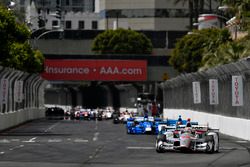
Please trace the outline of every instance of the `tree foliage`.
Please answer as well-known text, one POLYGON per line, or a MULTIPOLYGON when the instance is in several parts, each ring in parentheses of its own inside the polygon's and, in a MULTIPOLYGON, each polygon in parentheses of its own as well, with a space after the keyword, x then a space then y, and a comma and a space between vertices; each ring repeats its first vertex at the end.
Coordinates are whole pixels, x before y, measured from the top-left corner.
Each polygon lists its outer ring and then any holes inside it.
POLYGON ((41 53, 38 51, 33 50, 28 42, 28 40, 31 34, 28 28, 23 24, 17 23, 14 16, 12 12, 7 10, 6 8, 0 6, 0 61, 0 65, 9 67, 29 72, 41 72, 43 68, 42 69, 44 59, 41 53))
POLYGON ((107 30, 97 36, 94 40, 92 47, 92 51, 103 54, 108 53, 131 54, 150 54, 152 51, 153 46, 149 38, 148 38, 143 34, 132 30, 118 29, 116 30, 107 30))
POLYGON ((203 62, 203 57, 205 53, 209 52, 213 52, 222 44, 228 42, 226 41, 231 41, 230 34, 227 29, 204 29, 202 30, 196 30, 191 33, 193 34, 188 34, 186 35, 178 41, 177 41, 176 45, 171 54, 169 61, 170 64, 181 73, 185 73, 194 72, 198 71, 203 65, 205 60, 203 62))

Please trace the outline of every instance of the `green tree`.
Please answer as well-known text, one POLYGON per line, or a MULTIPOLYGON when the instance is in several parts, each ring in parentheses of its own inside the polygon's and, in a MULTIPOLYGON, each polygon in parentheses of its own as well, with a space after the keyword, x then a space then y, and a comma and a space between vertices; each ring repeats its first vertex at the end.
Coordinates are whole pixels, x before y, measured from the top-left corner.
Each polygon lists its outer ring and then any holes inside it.
POLYGON ((243 49, 243 46, 238 45, 236 42, 232 42, 232 41, 225 44, 220 45, 214 52, 209 52, 204 54, 203 57, 203 66, 199 69, 200 71, 204 70, 220 65, 226 64, 232 62, 233 62, 239 59, 239 55, 237 50, 240 49, 243 49), (238 49, 236 49, 237 47, 238 49))
POLYGON ((244 30, 250 29, 250 0, 223 0, 223 4, 227 6, 226 13, 232 17, 235 15, 239 22, 238 22, 241 29, 244 30))
POLYGON ((0 5, 3 6, 7 6, 9 2, 9 0, 0 0, 0 5))
POLYGON ((195 30, 190 34, 185 35, 185 36, 178 41, 177 42, 175 47, 171 53, 171 58, 170 56, 169 63, 174 66, 173 67, 181 73, 186 73, 195 72, 199 70, 203 65, 205 61, 203 57, 205 53, 210 52, 212 52, 222 44, 227 42, 231 40, 230 35, 230 33, 225 29, 204 29, 202 30, 195 30))
POLYGON ((25 71, 30 72, 41 72, 43 68, 42 69, 43 61, 44 57, 40 55, 39 52, 33 50, 28 42, 28 40, 31 34, 28 28, 23 24, 17 23, 15 17, 12 12, 7 10, 7 8, 3 7, 0 6, 0 61, 0 65, 3 66, 11 67, 16 69, 25 71))
POLYGON ((152 49, 153 47, 151 42, 149 38, 148 38, 143 34, 132 30, 118 29, 116 30, 107 30, 97 36, 94 40, 92 47, 92 51, 102 54, 109 53, 130 54, 148 54, 152 53, 152 49))
MULTIPOLYGON (((240 59, 249 56, 250 52, 250 50, 248 46, 247 48, 244 44, 237 41, 230 41, 219 46, 214 52, 210 52, 204 55, 203 60, 204 61, 205 59, 205 61, 202 68, 199 70, 204 70, 210 68, 220 65, 226 64, 238 61, 240 59)), ((247 43, 249 46, 249 41, 247 43)))

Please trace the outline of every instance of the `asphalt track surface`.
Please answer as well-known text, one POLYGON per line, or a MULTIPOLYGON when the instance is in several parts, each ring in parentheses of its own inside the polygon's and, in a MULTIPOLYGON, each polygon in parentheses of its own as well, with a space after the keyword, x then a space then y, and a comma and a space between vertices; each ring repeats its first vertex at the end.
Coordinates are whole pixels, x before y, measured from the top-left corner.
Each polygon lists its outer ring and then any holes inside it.
POLYGON ((220 152, 212 154, 200 153, 185 153, 177 152, 157 153, 154 148, 155 142, 155 135, 126 135, 125 124, 113 124, 112 120, 95 121, 71 120, 53 120, 43 119, 30 122, 4 132, 0 132, 0 167, 173 167, 223 167, 250 167, 250 142, 236 138, 220 135, 220 152))

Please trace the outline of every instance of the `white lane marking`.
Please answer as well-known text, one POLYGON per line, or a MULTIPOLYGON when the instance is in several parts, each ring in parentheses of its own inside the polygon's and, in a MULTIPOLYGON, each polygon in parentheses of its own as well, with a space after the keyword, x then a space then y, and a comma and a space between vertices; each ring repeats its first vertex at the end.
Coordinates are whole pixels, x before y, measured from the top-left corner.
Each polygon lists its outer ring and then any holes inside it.
POLYGON ((62 139, 49 139, 48 142, 56 142, 54 143, 62 142, 62 139))
POLYGON ((89 141, 88 140, 82 139, 75 139, 74 142, 80 142, 78 143, 83 142, 85 143, 89 141))
POLYGON ((137 147, 129 146, 125 149, 135 149, 144 150, 148 150, 155 149, 155 147, 137 147))
POLYGON ((0 152, 0 156, 1 155, 5 154, 5 152, 0 152))
POLYGON ((26 141, 22 141, 22 142, 29 143, 34 143, 37 137, 34 137, 26 141))
POLYGON ((93 141, 97 141, 98 139, 98 137, 100 133, 98 132, 97 132, 94 134, 93 141))
POLYGON ((24 147, 24 145, 18 145, 20 146, 13 147, 9 149, 10 151, 20 148, 24 147))
POLYGON ((235 147, 221 147, 218 149, 223 150, 247 150, 247 148, 235 147))
POLYGON ((6 139, 2 139, 1 141, 0 139, 0 143, 10 143, 10 141, 6 139))
POLYGON ((15 142, 19 142, 21 140, 19 139, 11 139, 11 141, 15 142))
POLYGON ((96 118, 95 123, 95 130, 98 130, 98 120, 96 118))
POLYGON ((59 124, 59 122, 55 123, 57 124, 54 124, 45 130, 44 132, 48 132, 49 131, 59 124))
POLYGON ((248 141, 242 140, 240 140, 235 142, 239 143, 248 143, 248 141))

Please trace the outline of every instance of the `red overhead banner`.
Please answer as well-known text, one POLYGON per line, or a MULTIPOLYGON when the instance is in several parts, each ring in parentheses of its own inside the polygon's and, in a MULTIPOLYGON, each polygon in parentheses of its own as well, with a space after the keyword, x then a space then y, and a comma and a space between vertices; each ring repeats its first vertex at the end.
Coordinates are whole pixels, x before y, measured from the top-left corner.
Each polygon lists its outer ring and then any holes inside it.
POLYGON ((69 60, 57 59, 59 60, 51 59, 45 59, 45 70, 42 74, 42 77, 47 80, 77 80, 100 81, 143 81, 147 80, 147 60, 69 60))

